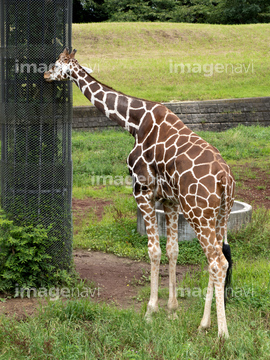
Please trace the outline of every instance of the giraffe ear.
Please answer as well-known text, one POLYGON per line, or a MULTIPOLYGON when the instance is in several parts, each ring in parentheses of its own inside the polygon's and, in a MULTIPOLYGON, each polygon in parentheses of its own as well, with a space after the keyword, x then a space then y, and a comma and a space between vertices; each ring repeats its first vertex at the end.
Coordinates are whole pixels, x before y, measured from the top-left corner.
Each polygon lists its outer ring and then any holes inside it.
POLYGON ((66 47, 63 52, 64 55, 68 55, 69 53, 69 49, 66 47))
POLYGON ((78 50, 74 49, 73 50, 70 54, 70 58, 74 58, 75 55, 77 51, 78 50))
POLYGON ((81 67, 89 74, 93 72, 93 70, 84 66, 81 67))

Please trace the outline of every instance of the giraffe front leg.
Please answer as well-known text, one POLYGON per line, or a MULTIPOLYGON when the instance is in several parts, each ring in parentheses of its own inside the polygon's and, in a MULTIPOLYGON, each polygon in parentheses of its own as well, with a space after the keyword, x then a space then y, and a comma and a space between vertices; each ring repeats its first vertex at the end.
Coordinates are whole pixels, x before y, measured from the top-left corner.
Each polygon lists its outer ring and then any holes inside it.
POLYGON ((178 241, 178 229, 179 205, 173 205, 169 206, 164 204, 164 212, 166 217, 167 233, 167 239, 166 250, 169 261, 169 295, 168 308, 170 312, 174 314, 173 319, 178 306, 177 296, 176 281, 176 267, 179 250, 178 241))
POLYGON ((148 251, 151 262, 151 288, 150 299, 148 303, 146 315, 145 316, 146 320, 150 320, 153 312, 157 312, 158 310, 158 293, 159 271, 160 261, 161 255, 161 251, 159 246, 159 242, 156 240, 158 239, 158 235, 150 236, 148 234, 148 251))
POLYGON ((141 212, 145 222, 148 239, 148 252, 151 263, 151 290, 150 299, 147 307, 147 311, 145 316, 146 320, 151 320, 151 314, 158 311, 158 290, 159 274, 159 270, 161 255, 161 251, 159 241, 158 229, 155 211, 155 203, 153 199, 146 194, 141 193, 140 195, 135 196, 138 206, 141 212))

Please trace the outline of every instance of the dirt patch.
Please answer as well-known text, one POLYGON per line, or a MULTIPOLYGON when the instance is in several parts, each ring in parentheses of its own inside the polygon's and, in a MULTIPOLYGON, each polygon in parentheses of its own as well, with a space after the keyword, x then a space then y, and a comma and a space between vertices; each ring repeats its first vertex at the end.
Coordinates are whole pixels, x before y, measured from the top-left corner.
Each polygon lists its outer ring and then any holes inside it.
MULTIPOLYGON (((90 287, 91 282, 91 290, 88 295, 93 301, 100 302, 105 302, 109 304, 114 304, 122 308, 126 308, 131 307, 140 308, 141 304, 137 298, 138 293, 141 287, 149 283, 150 267, 149 263, 134 261, 127 258, 121 258, 111 254, 96 252, 90 252, 82 250, 76 250, 73 255, 76 269, 82 279, 86 280, 90 287)), ((24 298, 1 299, 4 301, 0 303, 0 313, 10 316, 14 315, 19 319, 23 319, 27 316, 35 313, 39 305, 47 302, 43 299, 37 298, 32 298, 28 299, 24 293, 24 298)), ((160 287, 168 287, 169 268, 168 265, 161 265, 160 270, 160 287)), ((185 273, 195 267, 177 265, 177 281, 182 280, 185 273)))
POLYGON ((99 199, 88 198, 84 199, 77 199, 73 198, 72 200, 72 204, 73 220, 75 229, 80 226, 89 213, 92 213, 97 220, 99 221, 102 219, 104 212, 105 207, 110 205, 112 202, 107 200, 99 199))
POLYGON ((28 316, 30 316, 37 312, 38 306, 45 303, 45 299, 29 298, 25 297, 23 298, 14 298, 8 299, 0 298, 3 302, 1 300, 0 305, 0 314, 4 314, 11 317, 16 316, 17 320, 22 320, 26 318, 28 316))
POLYGON ((245 169, 249 167, 247 163, 246 165, 242 166, 239 172, 240 176, 239 180, 241 183, 241 187, 236 187, 236 200, 243 201, 251 205, 255 208, 264 206, 266 209, 270 209, 270 173, 261 169, 253 167, 249 169, 252 175, 254 176, 250 177, 245 175, 245 169))
MULTIPOLYGON (((95 294, 94 299, 97 301, 104 301, 107 303, 113 303, 123 308, 128 307, 137 303, 136 297, 141 286, 143 286, 149 283, 150 269, 150 264, 145 262, 136 261, 126 258, 121 258, 111 254, 96 252, 88 252, 79 250, 74 252, 74 260, 76 267, 76 269, 82 279, 93 281, 98 289, 95 294)), ((168 265, 161 265, 160 270, 160 287, 168 287, 169 267, 168 265)), ((177 281, 182 280, 185 273, 192 268, 188 266, 179 266, 177 268, 177 281)))

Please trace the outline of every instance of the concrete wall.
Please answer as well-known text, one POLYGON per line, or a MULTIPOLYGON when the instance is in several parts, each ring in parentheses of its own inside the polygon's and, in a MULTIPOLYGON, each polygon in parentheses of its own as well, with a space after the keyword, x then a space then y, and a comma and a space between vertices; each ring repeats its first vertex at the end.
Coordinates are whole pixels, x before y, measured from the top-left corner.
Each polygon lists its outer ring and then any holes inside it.
MULTIPOLYGON (((172 111, 190 128, 195 131, 202 130, 220 131, 237 126, 238 124, 249 125, 259 124, 263 126, 270 126, 270 97, 262 97, 258 98, 252 98, 204 101, 192 101, 172 103, 163 103, 172 111)), ((119 127, 118 124, 110 120, 101 113, 93 106, 87 107, 74 107, 73 112, 73 129, 84 130, 89 130, 102 129, 108 127, 119 127)))

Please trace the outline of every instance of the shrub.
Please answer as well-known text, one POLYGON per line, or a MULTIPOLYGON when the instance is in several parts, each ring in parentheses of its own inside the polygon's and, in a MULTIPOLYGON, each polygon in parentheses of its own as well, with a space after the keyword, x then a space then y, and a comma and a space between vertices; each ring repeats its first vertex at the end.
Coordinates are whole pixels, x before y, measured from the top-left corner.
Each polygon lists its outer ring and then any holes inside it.
POLYGON ((57 239, 49 235, 50 228, 47 229, 40 225, 34 226, 30 225, 24 226, 15 225, 13 221, 8 219, 1 211, 0 218, 0 291, 9 292, 14 292, 15 287, 18 286, 25 289, 29 288, 49 286, 58 283, 67 283, 72 282, 73 275, 64 270, 57 269, 51 262, 52 257, 46 251, 57 239))

